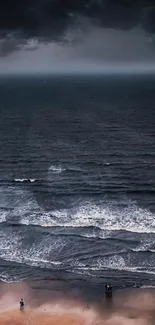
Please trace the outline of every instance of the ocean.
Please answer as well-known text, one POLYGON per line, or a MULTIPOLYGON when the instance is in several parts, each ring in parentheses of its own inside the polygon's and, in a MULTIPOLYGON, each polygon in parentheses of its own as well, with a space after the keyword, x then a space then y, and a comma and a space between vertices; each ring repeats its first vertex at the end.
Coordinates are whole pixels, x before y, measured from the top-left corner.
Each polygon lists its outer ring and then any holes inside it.
POLYGON ((60 287, 72 286, 79 287, 90 286, 94 291, 103 289, 105 282, 111 282, 114 288, 155 285, 155 77, 143 76, 45 76, 1 76, 0 81, 0 280, 7 282, 23 280, 58 280, 60 287))

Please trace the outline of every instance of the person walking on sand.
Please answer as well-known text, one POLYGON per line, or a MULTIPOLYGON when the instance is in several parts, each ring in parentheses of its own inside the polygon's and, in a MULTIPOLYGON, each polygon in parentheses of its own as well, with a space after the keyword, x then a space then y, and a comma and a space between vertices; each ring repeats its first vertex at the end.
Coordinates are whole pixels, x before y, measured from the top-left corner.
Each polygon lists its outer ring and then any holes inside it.
POLYGON ((22 298, 20 301, 20 310, 22 311, 24 308, 24 302, 22 298))

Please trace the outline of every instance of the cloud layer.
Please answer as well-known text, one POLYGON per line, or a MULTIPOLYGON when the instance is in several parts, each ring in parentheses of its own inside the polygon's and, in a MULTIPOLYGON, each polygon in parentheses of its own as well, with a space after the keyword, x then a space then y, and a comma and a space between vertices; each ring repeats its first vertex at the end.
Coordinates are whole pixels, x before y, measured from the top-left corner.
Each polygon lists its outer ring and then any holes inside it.
POLYGON ((68 25, 76 22, 76 17, 80 15, 90 18, 95 23, 107 28, 120 28, 125 29, 132 28, 140 24, 146 31, 155 32, 155 5, 153 0, 77 0, 10 0, 2 0, 0 6, 0 26, 1 36, 9 32, 7 31, 15 31, 26 36, 47 36, 51 35, 55 36, 61 34, 68 25))
POLYGON ((149 70, 154 69, 155 57, 155 5, 153 0, 69 0, 3 0, 0 5, 0 72, 3 73, 27 71, 42 72, 59 71, 57 70, 65 71, 69 69, 79 71, 78 69, 90 71, 90 66, 93 71, 101 71, 101 68, 108 70, 113 69, 115 65, 118 69, 121 63, 122 69, 127 68, 132 62, 133 70, 135 65, 140 69, 142 65, 145 71, 149 65, 149 70))

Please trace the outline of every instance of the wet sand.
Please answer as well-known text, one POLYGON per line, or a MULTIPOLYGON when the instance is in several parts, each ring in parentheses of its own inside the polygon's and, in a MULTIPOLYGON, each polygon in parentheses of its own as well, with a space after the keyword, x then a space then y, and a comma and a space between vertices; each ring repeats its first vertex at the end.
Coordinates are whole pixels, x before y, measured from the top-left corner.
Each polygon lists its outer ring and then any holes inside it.
MULTIPOLYGON (((0 325, 22 325, 20 324, 28 325, 151 325, 155 324, 155 289, 133 289, 121 290, 114 292, 113 301, 108 303, 104 300, 104 293, 103 296, 103 300, 96 297, 94 302, 90 303, 87 302, 77 295, 66 296, 64 292, 58 292, 51 290, 42 284, 42 288, 38 289, 38 285, 36 282, 34 287, 26 283, 16 283, 12 284, 0 284, 0 325), (19 311, 19 302, 21 298, 24 298, 25 304, 25 311, 19 311)), ((40 282, 39 285, 41 287, 40 282)))

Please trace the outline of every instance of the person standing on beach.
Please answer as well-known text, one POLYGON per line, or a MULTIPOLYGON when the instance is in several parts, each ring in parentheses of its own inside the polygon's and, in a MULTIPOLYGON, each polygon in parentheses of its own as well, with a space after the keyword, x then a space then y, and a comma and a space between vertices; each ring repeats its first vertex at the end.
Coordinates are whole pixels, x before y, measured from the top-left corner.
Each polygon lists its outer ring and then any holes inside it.
POLYGON ((111 283, 109 283, 105 285, 105 294, 106 298, 112 298, 112 287, 111 283))
POLYGON ((20 301, 20 310, 23 310, 24 308, 24 302, 22 298, 20 301))

